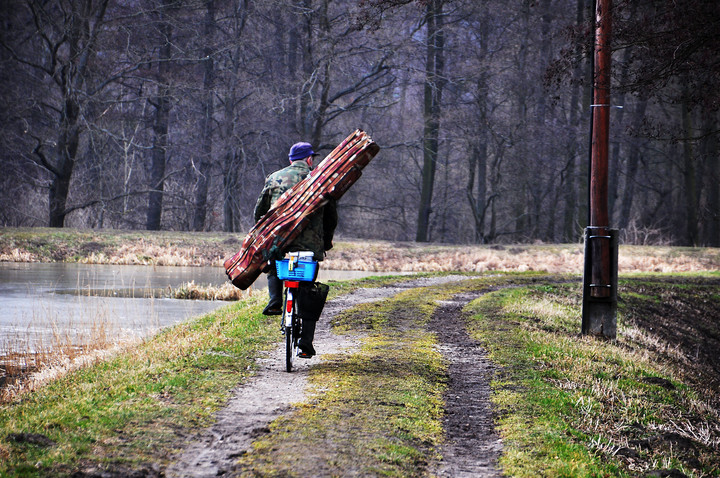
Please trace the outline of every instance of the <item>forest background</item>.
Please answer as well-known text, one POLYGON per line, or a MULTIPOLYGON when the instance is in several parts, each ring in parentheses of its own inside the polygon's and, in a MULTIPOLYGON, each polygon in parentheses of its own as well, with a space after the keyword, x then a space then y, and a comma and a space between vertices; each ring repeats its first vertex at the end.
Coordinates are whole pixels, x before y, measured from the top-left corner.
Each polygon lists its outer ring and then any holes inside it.
MULTIPOLYGON (((8 0, 0 2, 0 159, 0 225, 245 232, 253 225, 252 209, 267 174, 287 164, 287 150, 295 141, 310 141, 323 156, 356 128, 365 129, 382 148, 356 185, 340 200, 340 232, 353 237, 457 243, 530 242, 575 242, 587 223, 587 181, 591 99, 594 4, 587 0, 8 0)), ((612 227, 619 227, 624 243, 720 246, 720 165, 718 113, 720 88, 720 1, 617 0, 613 10, 613 60, 609 195, 612 227)))

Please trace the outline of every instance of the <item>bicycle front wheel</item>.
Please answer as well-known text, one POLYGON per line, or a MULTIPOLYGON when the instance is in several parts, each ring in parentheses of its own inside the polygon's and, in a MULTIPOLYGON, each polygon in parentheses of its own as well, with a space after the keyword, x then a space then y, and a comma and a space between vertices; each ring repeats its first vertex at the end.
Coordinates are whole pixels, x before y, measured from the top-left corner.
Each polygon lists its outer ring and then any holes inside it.
POLYGON ((294 356, 294 347, 295 337, 293 337, 293 327, 289 326, 285 326, 286 352, 286 371, 291 373, 292 369, 294 356))

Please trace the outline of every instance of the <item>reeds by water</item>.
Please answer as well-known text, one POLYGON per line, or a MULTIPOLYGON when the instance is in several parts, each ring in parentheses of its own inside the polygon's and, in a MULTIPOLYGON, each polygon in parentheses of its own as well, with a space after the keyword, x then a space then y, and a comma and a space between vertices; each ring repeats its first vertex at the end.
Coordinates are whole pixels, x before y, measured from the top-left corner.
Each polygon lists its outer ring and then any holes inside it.
MULTIPOLYGON (((132 334, 119 327, 107 305, 81 306, 82 317, 64 317, 61 322, 57 311, 50 310, 45 304, 39 303, 32 317, 0 336, 0 403, 8 401, 72 370, 91 364, 141 340, 140 333, 132 334)), ((191 281, 176 288, 117 291, 100 287, 88 287, 78 284, 74 294, 78 301, 87 300, 89 296, 141 298, 148 299, 171 298, 178 299, 234 301, 257 294, 256 290, 241 291, 228 283, 220 286, 202 285, 191 281)), ((144 329, 150 323, 150 333, 160 328, 155 318, 143 318, 144 329)))
POLYGON ((26 324, 16 326, 11 333, 5 333, 0 339, 0 403, 9 401, 24 393, 35 389, 48 381, 72 370, 94 362, 118 350, 121 346, 139 340, 135 337, 118 334, 106 310, 97 309, 93 311, 86 310, 90 316, 82 318, 82 325, 72 320, 66 325, 60 326, 56 315, 50 311, 42 310, 26 324))

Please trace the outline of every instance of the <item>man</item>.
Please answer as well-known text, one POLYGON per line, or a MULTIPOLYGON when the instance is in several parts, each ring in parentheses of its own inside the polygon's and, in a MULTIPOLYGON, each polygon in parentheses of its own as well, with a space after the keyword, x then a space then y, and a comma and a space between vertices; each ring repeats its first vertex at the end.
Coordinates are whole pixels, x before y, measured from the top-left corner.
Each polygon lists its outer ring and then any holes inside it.
MULTIPOLYGON (((261 194, 257 201, 254 212, 254 216, 256 223, 263 217, 282 194, 309 175, 313 167, 314 157, 319 154, 314 152, 311 144, 306 142, 300 142, 293 145, 290 149, 288 157, 291 164, 283 169, 275 172, 267 177, 261 194)), ((332 248, 332 240, 337 223, 336 201, 331 200, 328 204, 310 216, 306 226, 300 234, 283 252, 306 251, 312 251, 316 261, 322 261, 326 251, 332 248)), ((277 276, 274 261, 267 273, 269 297, 269 302, 263 311, 264 315, 280 315, 282 311, 282 302, 283 283, 277 276)), ((304 321, 299 346, 302 352, 300 356, 308 358, 316 354, 312 344, 315 327, 315 321, 304 321)))

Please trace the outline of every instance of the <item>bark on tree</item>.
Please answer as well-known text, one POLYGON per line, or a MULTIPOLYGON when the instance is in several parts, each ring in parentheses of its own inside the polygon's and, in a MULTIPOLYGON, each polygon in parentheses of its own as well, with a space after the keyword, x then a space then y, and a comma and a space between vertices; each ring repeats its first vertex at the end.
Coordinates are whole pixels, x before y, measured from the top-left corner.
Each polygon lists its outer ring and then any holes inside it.
MULTIPOLYGON (((693 145, 690 139, 693 135, 692 112, 689 103, 686 101, 681 105, 683 130, 686 139, 683 142, 683 157, 684 167, 683 169, 686 230, 685 237, 686 244, 694 246, 698 245, 698 224, 697 220, 698 204, 698 198, 696 170, 693 145)), ((685 93, 689 96, 689 90, 685 93)))
POLYGON ((169 122, 171 106, 170 87, 170 63, 172 56, 172 25, 167 17, 168 11, 172 4, 172 0, 163 0, 163 5, 159 12, 160 19, 159 30, 161 44, 157 64, 158 78, 157 95, 152 103, 155 108, 153 127, 153 145, 151 150, 150 179, 150 194, 149 192, 146 226, 147 230, 160 230, 163 205, 164 187, 168 145, 169 122))
MULTIPOLYGON (((54 160, 49 160, 39 144, 34 152, 52 175, 49 193, 49 227, 63 227, 65 222, 67 201, 74 168, 77 160, 82 130, 80 122, 83 107, 81 102, 82 90, 86 85, 86 78, 88 67, 95 53, 95 47, 107 9, 108 0, 104 0, 94 4, 90 2, 71 2, 65 26, 69 54, 64 59, 59 52, 60 42, 50 53, 53 57, 49 59, 52 64, 61 65, 58 71, 53 72, 61 93, 60 119, 58 126, 57 146, 54 160)), ((44 16, 43 7, 38 5, 35 13, 40 16, 44 16)), ((38 24, 42 24, 46 20, 37 16, 38 24)))
MULTIPOLYGON (((472 137, 467 139, 470 145, 468 159, 468 179, 466 189, 466 196, 471 209, 474 226, 474 242, 483 243, 487 242, 486 221, 489 208, 495 196, 490 199, 487 199, 489 130, 490 124, 488 110, 488 104, 490 100, 490 94, 488 82, 490 61, 489 54, 488 39, 489 25, 485 20, 478 23, 478 47, 477 57, 479 61, 472 107, 476 110, 476 128, 469 128, 469 133, 472 137)), ((487 12, 483 9, 481 15, 486 16, 487 12)))
POLYGON ((713 247, 720 247, 720 147, 717 134, 713 134, 717 124, 717 113, 711 113, 709 112, 705 114, 705 131, 708 136, 705 145, 705 158, 707 173, 705 176, 707 192, 707 207, 708 217, 704 243, 708 246, 713 247))
POLYGON ((429 227, 433 192, 438 155, 441 105, 442 92, 444 87, 444 44, 443 18, 443 0, 431 0, 427 3, 425 20, 426 24, 426 69, 425 73, 423 117, 424 121, 423 144, 423 158, 422 181, 416 238, 417 242, 427 242, 429 238, 429 227))
MULTIPOLYGON (((623 194, 621 200, 620 214, 618 220, 619 230, 627 229, 631 218, 631 212, 636 190, 637 174, 642 153, 642 140, 638 137, 630 143, 626 165, 625 174, 625 182, 623 194)), ((647 98, 640 97, 633 114, 632 127, 632 131, 639 131, 643 121, 647 107, 647 98)))
POLYGON ((249 13, 249 0, 238 0, 233 9, 232 26, 231 33, 235 44, 227 61, 225 72, 230 81, 225 80, 225 92, 222 98, 224 105, 224 121, 221 128, 224 149, 223 158, 223 230, 227 232, 237 232, 240 228, 240 214, 238 202, 240 170, 239 169, 244 162, 244 154, 243 147, 238 137, 238 123, 236 110, 246 97, 240 98, 238 82, 242 58, 244 33, 249 13))
POLYGON ((202 231, 205 227, 207 211, 208 188, 212 166, 213 126, 214 104, 215 69, 211 45, 216 27, 215 22, 215 5, 214 0, 207 0, 205 5, 206 9, 204 23, 204 35, 205 47, 203 51, 203 100, 202 115, 200 119, 201 143, 201 154, 199 160, 198 175, 193 222, 193 231, 202 231))

